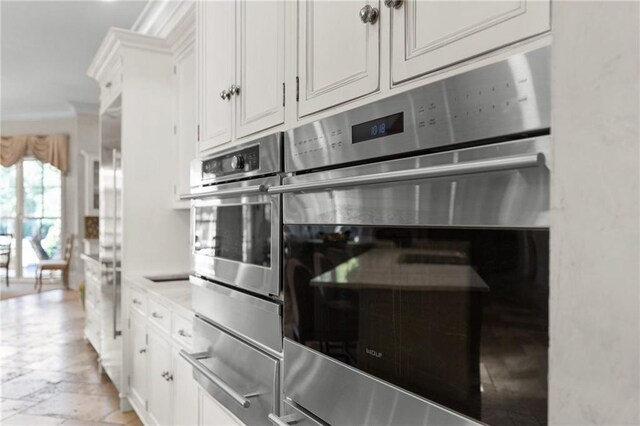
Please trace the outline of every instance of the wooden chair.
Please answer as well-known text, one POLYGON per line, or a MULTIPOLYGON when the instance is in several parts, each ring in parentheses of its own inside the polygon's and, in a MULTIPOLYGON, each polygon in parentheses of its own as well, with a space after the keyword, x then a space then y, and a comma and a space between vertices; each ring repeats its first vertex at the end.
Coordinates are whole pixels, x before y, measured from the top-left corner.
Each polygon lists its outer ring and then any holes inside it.
POLYGON ((11 245, 13 238, 13 234, 0 234, 0 268, 4 268, 6 270, 5 277, 7 288, 9 285, 9 268, 11 257, 11 245))
POLYGON ((65 242, 64 257, 61 259, 53 259, 40 261, 37 267, 35 288, 37 288, 39 293, 42 289, 42 274, 44 270, 54 271, 55 270, 60 270, 63 274, 63 280, 65 289, 69 289, 69 278, 73 244, 74 236, 70 234, 67 237, 65 242))

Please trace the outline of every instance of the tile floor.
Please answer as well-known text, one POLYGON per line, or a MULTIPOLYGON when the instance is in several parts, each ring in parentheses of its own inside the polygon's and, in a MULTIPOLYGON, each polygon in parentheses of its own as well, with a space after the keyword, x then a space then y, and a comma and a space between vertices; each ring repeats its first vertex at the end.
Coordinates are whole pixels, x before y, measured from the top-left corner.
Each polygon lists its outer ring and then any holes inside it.
POLYGON ((53 290, 47 292, 0 301, 0 374, 2 383, 0 387, 0 421, 3 426, 18 425, 65 425, 72 426, 95 425, 142 425, 134 412, 123 413, 119 411, 117 391, 106 375, 99 373, 96 360, 97 354, 83 336, 84 313, 76 291, 53 290))

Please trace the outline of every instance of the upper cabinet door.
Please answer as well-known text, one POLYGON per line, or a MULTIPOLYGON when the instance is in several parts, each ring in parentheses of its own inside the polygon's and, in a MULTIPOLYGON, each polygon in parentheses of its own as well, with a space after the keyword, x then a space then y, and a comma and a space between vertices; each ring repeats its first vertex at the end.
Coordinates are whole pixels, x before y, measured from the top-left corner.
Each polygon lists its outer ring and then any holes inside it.
POLYGON ((339 1, 307 0, 299 2, 299 50, 298 61, 299 85, 299 115, 303 116, 371 93, 379 89, 380 19, 372 20, 373 12, 362 18, 361 13, 366 6, 378 12, 380 1, 339 1))
POLYGON ((197 3, 197 34, 198 56, 199 102, 199 152, 203 151, 228 142, 232 140, 231 115, 231 103, 230 96, 220 96, 226 93, 234 82, 235 18, 235 1, 203 1, 197 3))
MULTIPOLYGON (((176 57, 174 64, 174 93, 175 99, 174 108, 175 126, 174 130, 175 134, 176 176, 174 187, 174 200, 177 200, 179 195, 189 193, 190 187, 190 163, 197 155, 197 137, 196 128, 197 124, 196 113, 196 59, 194 42, 192 42, 182 51, 176 57)), ((180 207, 189 208, 189 202, 176 202, 173 207, 180 207)))
POLYGON ((392 10, 392 80, 396 83, 409 79, 515 42, 550 30, 550 1, 540 0, 500 1, 451 1, 405 0, 398 3, 398 7, 392 10))
POLYGON ((234 97, 236 105, 236 137, 241 137, 281 124, 284 120, 284 107, 283 102, 284 84, 285 46, 284 42, 285 14, 284 1, 238 1, 237 5, 238 19, 237 67, 238 73, 237 83, 240 87, 239 91, 234 97))

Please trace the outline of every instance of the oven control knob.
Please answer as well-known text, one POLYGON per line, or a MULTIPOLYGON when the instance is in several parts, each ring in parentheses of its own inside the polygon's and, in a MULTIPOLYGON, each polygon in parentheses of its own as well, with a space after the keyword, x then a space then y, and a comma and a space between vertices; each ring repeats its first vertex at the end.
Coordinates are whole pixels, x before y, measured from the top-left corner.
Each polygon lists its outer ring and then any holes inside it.
POLYGON ((240 170, 244 169, 245 162, 243 156, 241 155, 234 155, 232 158, 231 163, 231 167, 236 170, 240 170))

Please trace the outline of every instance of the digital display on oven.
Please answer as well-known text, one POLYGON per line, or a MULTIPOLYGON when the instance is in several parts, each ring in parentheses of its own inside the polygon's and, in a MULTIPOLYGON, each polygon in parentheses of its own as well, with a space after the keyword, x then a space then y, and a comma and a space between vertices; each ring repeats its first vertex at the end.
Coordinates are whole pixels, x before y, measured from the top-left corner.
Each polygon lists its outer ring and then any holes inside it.
POLYGON ((352 143, 358 143, 403 132, 404 130, 403 112, 381 118, 352 126, 352 143))

